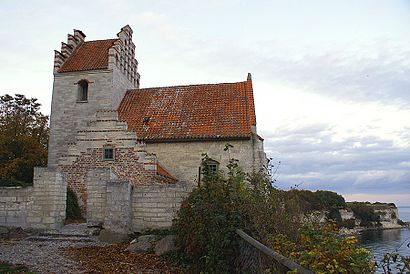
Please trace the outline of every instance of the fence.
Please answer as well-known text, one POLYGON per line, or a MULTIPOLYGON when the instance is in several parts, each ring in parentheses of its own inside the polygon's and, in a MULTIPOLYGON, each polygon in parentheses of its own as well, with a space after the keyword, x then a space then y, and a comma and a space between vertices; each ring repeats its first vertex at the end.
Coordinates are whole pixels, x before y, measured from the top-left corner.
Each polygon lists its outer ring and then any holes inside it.
POLYGON ((247 234, 243 231, 237 228, 236 233, 241 237, 240 248, 240 256, 238 266, 240 273, 247 273, 251 274, 256 273, 285 273, 292 270, 297 270, 297 273, 306 274, 314 274, 311 271, 306 269, 289 259, 269 248, 247 234))

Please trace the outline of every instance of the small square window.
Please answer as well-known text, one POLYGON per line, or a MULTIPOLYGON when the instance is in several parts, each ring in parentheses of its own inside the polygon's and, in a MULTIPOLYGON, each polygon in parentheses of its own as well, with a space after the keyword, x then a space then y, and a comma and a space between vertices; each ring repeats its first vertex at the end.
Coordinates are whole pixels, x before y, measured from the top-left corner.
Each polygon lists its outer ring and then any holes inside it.
POLYGON ((208 165, 209 170, 212 174, 213 173, 217 172, 218 169, 218 165, 215 163, 211 163, 209 164, 208 165))
POLYGON ((114 149, 111 147, 107 147, 105 148, 104 149, 103 156, 103 160, 114 160, 114 149))

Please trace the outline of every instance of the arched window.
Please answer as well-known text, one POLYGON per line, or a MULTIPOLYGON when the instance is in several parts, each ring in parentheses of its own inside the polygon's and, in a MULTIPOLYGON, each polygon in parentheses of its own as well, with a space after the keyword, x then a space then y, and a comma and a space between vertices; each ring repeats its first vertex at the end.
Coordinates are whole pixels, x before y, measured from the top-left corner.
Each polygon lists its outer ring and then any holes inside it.
POLYGON ((84 102, 88 101, 88 81, 86 80, 82 80, 78 82, 78 92, 77 101, 84 102))

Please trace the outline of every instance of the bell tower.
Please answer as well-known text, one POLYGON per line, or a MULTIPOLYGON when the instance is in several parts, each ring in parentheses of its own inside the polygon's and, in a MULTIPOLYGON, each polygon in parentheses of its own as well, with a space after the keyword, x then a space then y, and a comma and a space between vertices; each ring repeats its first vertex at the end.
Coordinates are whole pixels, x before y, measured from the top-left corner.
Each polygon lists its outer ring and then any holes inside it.
POLYGON ((77 132, 86 126, 89 121, 94 119, 98 110, 116 110, 127 90, 139 88, 140 78, 138 71, 138 63, 135 57, 135 45, 132 40, 132 29, 128 24, 121 29, 116 38, 103 40, 85 41, 86 36, 81 30, 74 30, 74 34, 68 34, 66 43, 62 42, 61 51, 55 51, 54 64, 54 79, 50 123, 50 134, 48 160, 48 167, 56 167, 61 157, 67 154, 69 144, 76 141, 77 132))

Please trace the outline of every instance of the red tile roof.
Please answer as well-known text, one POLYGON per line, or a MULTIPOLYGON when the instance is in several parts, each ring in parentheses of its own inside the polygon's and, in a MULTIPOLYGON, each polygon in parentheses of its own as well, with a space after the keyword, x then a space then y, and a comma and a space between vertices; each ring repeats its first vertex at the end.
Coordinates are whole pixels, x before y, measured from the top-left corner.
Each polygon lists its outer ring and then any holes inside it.
POLYGON ((58 71, 59 73, 64 72, 105 69, 108 68, 108 54, 109 48, 113 46, 114 42, 119 39, 110 39, 106 40, 102 40, 83 42, 71 55, 58 71))
POLYGON ((166 87, 128 90, 118 109, 120 120, 127 121, 129 129, 137 133, 137 137, 145 141, 160 141, 173 140, 247 138, 251 137, 251 125, 256 125, 256 120, 251 79, 244 82, 166 87))
POLYGON ((172 181, 177 181, 177 179, 173 176, 165 169, 159 164, 157 164, 157 174, 161 176, 171 180, 172 181))

